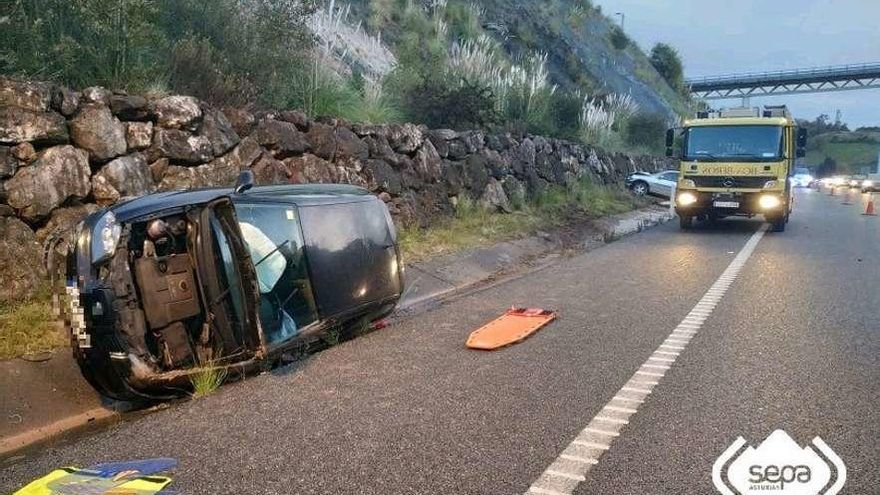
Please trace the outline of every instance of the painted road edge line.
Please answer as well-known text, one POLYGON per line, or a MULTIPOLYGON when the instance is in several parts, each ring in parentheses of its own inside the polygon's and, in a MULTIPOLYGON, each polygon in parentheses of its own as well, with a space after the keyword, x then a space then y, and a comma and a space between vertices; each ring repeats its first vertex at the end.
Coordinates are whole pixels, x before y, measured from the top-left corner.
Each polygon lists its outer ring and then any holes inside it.
POLYGON ((750 238, 720 276, 681 322, 625 383, 612 398, 531 485, 525 493, 538 494, 570 495, 586 477, 589 471, 598 464, 604 452, 610 449, 613 442, 654 388, 695 336, 738 275, 767 231, 768 225, 764 224, 750 238), (626 407, 612 404, 615 400, 628 402, 626 407), (644 381, 640 376, 651 376, 655 381, 644 381), (663 349, 675 349, 674 353, 663 349), (588 458, 591 462, 580 462, 588 458))

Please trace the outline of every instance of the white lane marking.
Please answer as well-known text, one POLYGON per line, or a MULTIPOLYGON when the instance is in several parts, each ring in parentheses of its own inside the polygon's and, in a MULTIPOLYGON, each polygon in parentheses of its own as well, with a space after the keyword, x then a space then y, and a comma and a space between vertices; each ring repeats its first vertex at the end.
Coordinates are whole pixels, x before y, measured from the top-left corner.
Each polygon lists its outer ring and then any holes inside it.
POLYGON ((678 352, 662 351, 658 350, 653 353, 655 354, 660 354, 662 355, 677 356, 681 354, 678 352))
POLYGON ((615 432, 611 431, 598 429, 594 428, 585 428, 583 431, 591 433, 597 433, 595 434, 610 436, 615 437, 619 436, 619 432, 615 432))
POLYGON ((531 487, 527 493, 532 493, 540 495, 569 495, 570 492, 564 492, 547 489, 543 488, 535 487, 531 487))
POLYGON ((606 410, 620 412, 630 414, 634 414, 639 411, 635 410, 637 409, 628 408, 613 406, 608 406, 608 405, 603 408, 606 410))
POLYGON ((572 444, 589 448, 597 449, 602 450, 608 450, 611 446, 608 444, 602 444, 594 442, 590 442, 577 440, 573 440, 572 444))
POLYGON ((624 425, 628 424, 628 421, 624 419, 614 418, 606 416, 596 416, 592 419, 600 421, 611 423, 624 425))
POLYGON ((545 474, 553 476, 560 477, 576 481, 585 481, 585 477, 582 475, 574 474, 553 470, 546 470, 545 474))
POLYGON ((658 377, 662 377, 665 375, 661 373, 650 372, 639 370, 640 371, 636 371, 636 374, 648 376, 658 377))
POLYGON ((597 464, 598 460, 591 458, 586 458, 578 456, 575 456, 567 454, 561 454, 560 457, 562 459, 589 464, 597 464))
MULTIPOLYGON (((768 225, 764 224, 747 242, 721 275, 704 295, 694 308, 659 346, 656 354, 677 356, 679 354, 658 349, 672 349, 682 352, 709 316, 728 289, 736 279, 767 230, 768 225)), ((670 367, 650 364, 652 362, 672 362, 676 360, 651 355, 602 410, 615 412, 619 415, 624 414, 628 418, 637 413, 639 406, 658 382, 647 382, 635 380, 640 375, 656 376, 659 380, 670 367), (624 408, 610 405, 613 400, 630 401, 635 404, 632 408, 624 408), (624 393, 641 394, 638 398, 627 397, 624 393), (661 372, 642 371, 646 368, 664 370, 661 372)), ((586 475, 599 460, 606 449, 600 449, 595 459, 578 464, 579 472, 558 472, 558 460, 580 461, 569 454, 561 453, 532 485, 527 492, 544 495, 570 495, 577 487, 579 483, 586 480, 586 475), (563 483, 558 478, 578 481, 574 484, 569 481, 563 483), (552 490, 542 486, 553 486, 552 490), (558 481, 553 480, 554 475, 558 481)), ((615 437, 621 436, 619 432, 597 428, 596 425, 616 424, 620 430, 629 423, 628 419, 605 416, 600 413, 592 418, 588 425, 564 450, 590 442, 579 439, 582 434, 604 435, 607 439, 609 449, 615 437)))

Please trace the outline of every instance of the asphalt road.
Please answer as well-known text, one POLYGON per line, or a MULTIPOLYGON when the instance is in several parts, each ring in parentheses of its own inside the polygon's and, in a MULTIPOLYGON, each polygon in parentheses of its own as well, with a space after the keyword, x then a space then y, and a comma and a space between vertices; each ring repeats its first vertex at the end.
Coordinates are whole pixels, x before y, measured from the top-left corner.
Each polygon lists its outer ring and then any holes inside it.
MULTIPOLYGON (((359 493, 524 493, 582 431, 620 391, 721 276, 761 225, 758 221, 731 220, 683 233, 670 223, 453 302, 313 356, 305 362, 226 387, 213 396, 179 405, 74 441, 66 441, 0 464, 0 493, 6 493, 56 467, 160 456, 179 459, 173 486, 184 493, 224 494, 359 493), (467 334, 513 305, 557 308, 561 318, 523 343, 492 353, 464 349, 467 334)), ((581 482, 574 481, 561 493, 596 494, 658 494, 715 493, 710 474, 715 459, 740 435, 755 447, 776 429, 785 429, 802 447, 818 435, 844 460, 849 474, 843 493, 880 494, 880 296, 880 217, 859 216, 864 206, 842 206, 839 198, 799 190, 797 209, 786 232, 764 234, 732 283, 688 343, 641 404, 581 482)))

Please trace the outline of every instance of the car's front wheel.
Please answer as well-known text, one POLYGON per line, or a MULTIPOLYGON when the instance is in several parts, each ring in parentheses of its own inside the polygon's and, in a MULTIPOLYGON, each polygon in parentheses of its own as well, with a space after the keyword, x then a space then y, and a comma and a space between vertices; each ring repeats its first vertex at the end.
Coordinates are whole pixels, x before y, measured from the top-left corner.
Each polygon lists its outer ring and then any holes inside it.
POLYGON ((693 224, 693 216, 687 215, 679 215, 680 228, 686 230, 692 228, 693 224))
POLYGON ((635 181, 631 187, 631 191, 637 196, 646 196, 649 192, 649 187, 647 183, 643 181, 635 181))

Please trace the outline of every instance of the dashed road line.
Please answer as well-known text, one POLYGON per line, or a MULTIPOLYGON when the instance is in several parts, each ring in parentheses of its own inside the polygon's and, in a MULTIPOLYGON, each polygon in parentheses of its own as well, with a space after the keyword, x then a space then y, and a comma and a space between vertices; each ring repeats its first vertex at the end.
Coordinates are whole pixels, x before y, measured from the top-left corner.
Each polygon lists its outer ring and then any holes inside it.
POLYGON ((599 461, 603 453, 610 448, 613 441, 627 424, 632 416, 638 412, 638 408, 652 392, 658 381, 650 381, 639 377, 662 378, 711 314, 754 251, 767 229, 766 223, 750 238, 722 274, 694 307, 615 395, 575 438, 565 448, 528 489, 527 493, 542 495, 570 495, 599 461), (613 405, 613 401, 627 402, 629 406, 613 405), (590 449, 588 457, 582 456, 586 449, 590 449))

